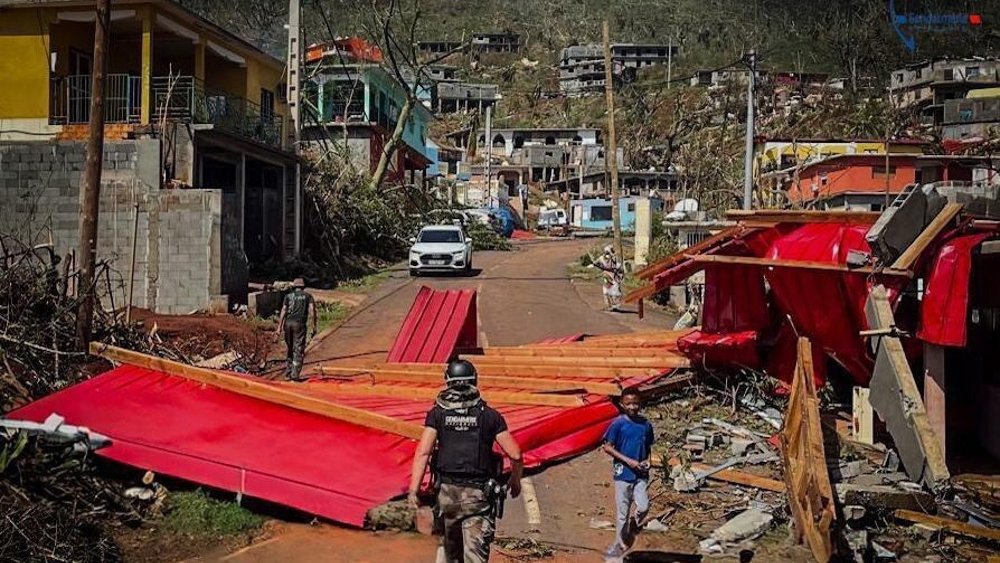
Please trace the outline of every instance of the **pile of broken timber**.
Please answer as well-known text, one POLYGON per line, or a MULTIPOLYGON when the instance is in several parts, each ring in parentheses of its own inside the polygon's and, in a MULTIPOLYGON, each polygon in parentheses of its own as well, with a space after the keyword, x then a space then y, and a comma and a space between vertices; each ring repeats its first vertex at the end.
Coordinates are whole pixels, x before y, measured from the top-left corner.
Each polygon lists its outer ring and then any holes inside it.
MULTIPOLYGON (((677 349, 677 339, 690 331, 663 331, 616 336, 599 336, 572 343, 543 344, 503 347, 488 347, 460 357, 474 363, 479 374, 479 387, 486 400, 494 404, 570 407, 586 405, 592 395, 617 396, 627 385, 647 383, 678 368, 689 367, 689 362, 677 349)), ((358 364, 324 363, 310 369, 310 374, 318 378, 338 382, 338 387, 330 393, 433 399, 442 385, 445 364, 383 363, 358 364)), ((656 385, 647 385, 649 393, 678 385, 681 378, 669 378, 656 385)))
MULTIPOLYGON (((669 375, 677 368, 688 367, 688 361, 677 352, 676 340, 689 331, 671 331, 619 336, 593 337, 577 343, 486 348, 479 353, 462 356, 475 364, 479 373, 479 386, 487 402, 500 405, 522 405, 567 408, 579 407, 605 397, 619 395, 624 386, 635 385, 648 396, 662 393, 683 385, 690 379, 687 373, 669 375)), ((230 392, 418 440, 423 429, 417 424, 345 404, 342 399, 361 397, 433 401, 443 384, 444 364, 391 363, 356 365, 323 364, 312 369, 313 381, 307 383, 277 382, 189 365, 100 343, 92 343, 90 353, 109 360, 165 373, 230 392)))

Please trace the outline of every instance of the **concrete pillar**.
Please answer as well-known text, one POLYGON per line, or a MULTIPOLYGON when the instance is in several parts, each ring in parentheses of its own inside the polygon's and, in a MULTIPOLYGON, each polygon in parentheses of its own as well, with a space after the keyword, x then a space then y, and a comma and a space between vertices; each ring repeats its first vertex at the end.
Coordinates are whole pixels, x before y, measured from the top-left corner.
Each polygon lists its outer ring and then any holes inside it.
POLYGON ((245 153, 240 153, 240 159, 237 174, 237 200, 239 204, 239 236, 241 245, 245 250, 245 232, 244 228, 245 222, 246 177, 246 157, 245 153))
POLYGON ((940 442, 942 455, 947 459, 946 447, 947 439, 946 431, 947 427, 945 359, 945 348, 934 344, 924 343, 924 404, 928 420, 940 442))
POLYGON ((141 42, 141 114, 140 119, 142 124, 149 124, 152 111, 152 97, 151 85, 153 62, 153 14, 147 6, 140 11, 142 29, 141 42))
POLYGON ((205 46, 206 40, 199 38, 199 42, 194 45, 194 76, 199 80, 204 81, 205 77, 205 46))
POLYGON ((634 260, 636 266, 643 266, 647 264, 646 258, 649 252, 651 242, 652 224, 652 208, 650 199, 647 197, 641 197, 636 199, 635 204, 635 239, 634 244, 635 256, 634 260))

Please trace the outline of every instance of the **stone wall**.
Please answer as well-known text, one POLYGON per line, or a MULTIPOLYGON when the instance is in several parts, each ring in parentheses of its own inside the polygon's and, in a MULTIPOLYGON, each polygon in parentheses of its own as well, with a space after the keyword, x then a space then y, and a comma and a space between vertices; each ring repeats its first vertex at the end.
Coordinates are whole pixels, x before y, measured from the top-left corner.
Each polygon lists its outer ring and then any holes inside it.
MULTIPOLYGON (((222 195, 219 190, 159 190, 159 140, 128 140, 105 143, 98 231, 98 258, 111 263, 112 273, 100 285, 105 306, 122 307, 126 301, 134 231, 137 227, 133 304, 164 313, 185 313, 207 307, 222 294, 222 195)), ((68 141, 31 141, 27 142, 0 142, 0 232, 34 243, 52 242, 58 255, 65 256, 78 246, 79 192, 85 161, 85 143, 68 141)))

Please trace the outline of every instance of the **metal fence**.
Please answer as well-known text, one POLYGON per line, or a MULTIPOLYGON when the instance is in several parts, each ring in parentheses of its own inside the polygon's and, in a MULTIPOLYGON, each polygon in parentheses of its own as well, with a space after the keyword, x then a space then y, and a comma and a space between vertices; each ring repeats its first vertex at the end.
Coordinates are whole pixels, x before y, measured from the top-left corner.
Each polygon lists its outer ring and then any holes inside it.
MULTIPOLYGON (((76 124, 89 122, 92 86, 92 75, 70 75, 68 76, 51 76, 50 81, 50 124, 76 124)), ((141 116, 141 77, 124 74, 108 74, 105 80, 105 123, 139 123, 141 116)))
POLYGON ((280 147, 282 143, 282 117, 269 110, 262 109, 260 105, 223 91, 206 87, 202 81, 192 76, 181 76, 169 77, 153 77, 152 86, 154 106, 151 119, 185 120, 194 123, 212 124, 221 130, 249 138, 265 144, 280 147))

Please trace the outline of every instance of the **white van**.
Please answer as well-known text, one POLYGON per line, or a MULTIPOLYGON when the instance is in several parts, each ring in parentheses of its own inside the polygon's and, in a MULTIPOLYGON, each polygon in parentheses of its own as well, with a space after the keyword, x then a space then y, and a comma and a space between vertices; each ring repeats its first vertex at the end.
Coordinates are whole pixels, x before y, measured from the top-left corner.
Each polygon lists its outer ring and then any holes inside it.
POLYGON ((568 223, 567 215, 564 209, 559 208, 555 209, 547 209, 539 211, 538 224, 538 229, 550 229, 554 227, 559 227, 566 226, 568 223))

